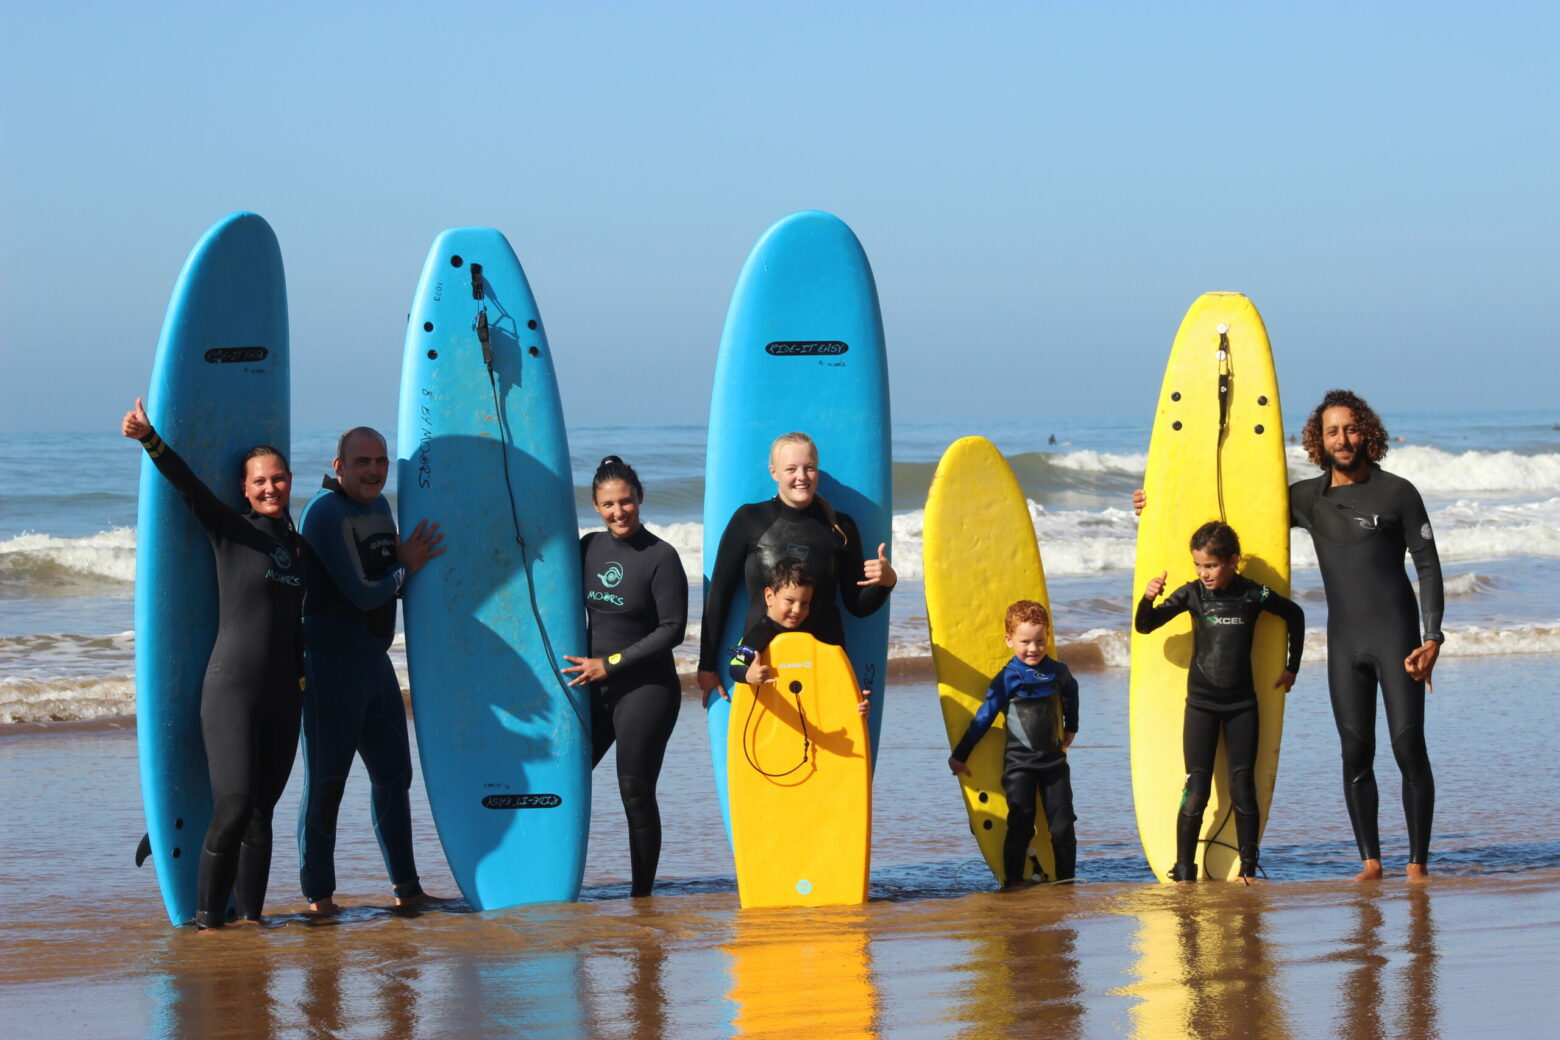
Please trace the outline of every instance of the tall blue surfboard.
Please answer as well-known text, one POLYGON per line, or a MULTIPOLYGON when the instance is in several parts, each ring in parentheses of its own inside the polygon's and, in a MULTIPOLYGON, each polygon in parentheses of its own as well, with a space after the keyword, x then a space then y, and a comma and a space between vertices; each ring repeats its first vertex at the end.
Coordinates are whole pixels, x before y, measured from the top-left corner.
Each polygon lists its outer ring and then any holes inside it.
POLYGON ((487 227, 443 231, 431 246, 411 308, 405 344, 398 440, 398 510, 403 533, 425 518, 439 522, 446 549, 409 580, 404 594, 404 617, 414 719, 429 802, 451 871, 467 901, 477 909, 575 899, 580 891, 589 823, 591 758, 586 690, 568 688, 558 670, 564 655, 585 653, 586 641, 570 456, 551 352, 526 275, 504 235, 487 227))
MULTIPOLYGON (((821 211, 799 211, 779 220, 764 233, 748 256, 732 295, 716 363, 707 445, 703 565, 706 585, 710 579, 721 535, 738 506, 775 497, 776 485, 768 470, 768 452, 774 438, 793 429, 808 433, 818 445, 823 498, 856 521, 867 554, 891 540, 890 408, 884 335, 875 284, 867 258, 855 234, 840 219, 821 211)), ((856 618, 842 607, 847 650, 861 687, 872 691, 870 727, 874 759, 883 709, 889 606, 866 618, 856 618)), ((730 704, 716 696, 706 710, 716 788, 730 836, 725 757, 730 704)), ((749 596, 739 595, 726 619, 703 618, 703 624, 722 626, 722 648, 739 643, 749 596)), ((722 662, 719 678, 729 691, 731 678, 722 662)))
MULTIPOLYGON (((219 497, 238 508, 243 505, 240 467, 243 454, 255 444, 268 443, 288 452, 290 407, 287 303, 280 249, 271 227, 255 213, 233 213, 215 224, 196 244, 178 277, 166 312, 145 403, 152 425, 219 497)), ((170 922, 178 926, 194 919, 199 852, 212 812, 210 783, 200 726, 200 697, 204 674, 217 631, 218 598, 211 545, 176 492, 143 454, 139 488, 135 601, 137 732, 142 791, 152 858, 170 922)))

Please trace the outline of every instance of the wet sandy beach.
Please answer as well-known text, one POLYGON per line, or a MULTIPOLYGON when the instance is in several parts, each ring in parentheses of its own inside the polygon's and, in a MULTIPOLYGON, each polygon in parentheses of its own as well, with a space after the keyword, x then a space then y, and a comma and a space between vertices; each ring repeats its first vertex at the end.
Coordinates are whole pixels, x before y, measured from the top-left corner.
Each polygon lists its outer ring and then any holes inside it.
MULTIPOLYGON (((1210 883, 1187 889, 1153 884, 1136 845, 1125 747, 1125 671, 1083 672, 1084 724, 1073 759, 1081 844, 1080 885, 998 893, 975 851, 951 780, 931 686, 912 682, 891 690, 876 788, 872 901, 862 908, 740 912, 719 817, 706 788, 706 739, 696 702, 686 700, 661 785, 668 839, 656 896, 626 899, 626 842, 609 759, 598 771, 590 863, 583 901, 470 915, 456 908, 403 914, 388 910, 360 769, 343 805, 339 863, 346 914, 324 922, 305 917, 296 886, 296 783, 280 805, 268 925, 203 936, 166 926, 151 870, 131 866, 142 823, 131 729, 45 730, 0 738, 0 863, 7 899, 0 921, 0 978, 8 1036, 657 1037, 791 1036, 972 1037, 1539 1037, 1553 1035, 1554 966, 1560 963, 1560 875, 1551 657, 1442 663, 1429 731, 1440 794, 1431 883, 1349 884, 1355 857, 1338 790, 1336 747, 1320 668, 1303 673, 1288 709, 1284 763, 1263 854, 1272 882, 1252 888, 1210 883), (1462 740, 1473 714, 1503 735, 1495 755, 1462 740), (1477 690, 1490 694, 1478 713, 1467 703, 1477 690)), ((414 789, 419 862, 429 890, 454 894, 418 784, 414 789)), ((1402 871, 1396 773, 1384 744, 1378 760, 1389 870, 1402 871)))

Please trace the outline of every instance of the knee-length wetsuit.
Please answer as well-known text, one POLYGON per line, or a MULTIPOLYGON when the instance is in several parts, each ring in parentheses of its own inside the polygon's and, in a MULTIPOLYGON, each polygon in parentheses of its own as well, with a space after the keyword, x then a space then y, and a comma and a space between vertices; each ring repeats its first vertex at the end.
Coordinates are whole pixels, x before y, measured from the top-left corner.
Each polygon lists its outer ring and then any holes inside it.
POLYGON ((808 617, 800 629, 829 644, 844 645, 844 631, 839 601, 855 616, 866 617, 884 605, 891 589, 880 585, 857 585, 865 578, 864 555, 857 527, 848 515, 827 510, 818 498, 801 510, 784 503, 777 496, 769 501, 745 504, 737 509, 722 534, 706 597, 701 634, 699 671, 716 672, 727 658, 720 644, 730 607, 745 590, 748 604, 742 631, 747 632, 766 613, 762 593, 774 565, 785 556, 800 559, 814 578, 814 595, 808 617))
POLYGON ((1209 589, 1196 580, 1179 587, 1156 606, 1146 597, 1139 600, 1134 620, 1136 631, 1149 634, 1185 611, 1193 618, 1194 655, 1188 674, 1186 707, 1183 728, 1183 754, 1188 778, 1177 823, 1176 880, 1196 880, 1196 850, 1203 814, 1211 793, 1213 769, 1221 727, 1224 733, 1242 876, 1255 876, 1259 853, 1260 816, 1254 778, 1259 729, 1258 706, 1250 657, 1258 618, 1264 610, 1285 620, 1288 632, 1286 670, 1297 674, 1303 650, 1304 613, 1296 603, 1238 574, 1223 589, 1209 589))
POLYGON ((152 461, 185 502, 212 544, 218 585, 219 619, 217 636, 206 668, 201 697, 201 726, 214 802, 213 816, 203 842, 198 874, 197 924, 204 928, 224 925, 229 894, 234 893, 238 917, 258 921, 263 908, 271 859, 273 810, 287 783, 298 745, 302 661, 301 608, 304 594, 302 544, 288 516, 273 518, 236 510, 218 499, 154 430, 141 443, 152 461))
POLYGON ((642 527, 622 540, 607 532, 591 532, 581 538, 582 571, 589 630, 589 655, 603 660, 607 676, 591 686, 593 764, 599 762, 615 741, 619 789, 629 828, 632 895, 643 896, 651 893, 661 846, 661 823, 655 791, 667 744, 676 722, 682 696, 672 652, 685 638, 688 603, 688 581, 675 548, 642 527))
POLYGON ((370 778, 372 825, 396 896, 405 899, 422 894, 413 853, 409 795, 412 773, 406 713, 398 681, 387 653, 395 631, 396 597, 408 573, 397 561, 397 530, 388 504, 381 495, 366 504, 350 498, 335 479, 328 479, 302 515, 302 533, 312 550, 310 578, 303 616, 309 684, 304 697, 303 738, 305 769, 304 807, 299 820, 300 877, 305 897, 312 903, 327 899, 335 892, 334 851, 338 810, 354 755, 361 756, 370 778))
POLYGON ((1403 660, 1421 645, 1420 616, 1422 611, 1423 639, 1440 641, 1444 595, 1441 571, 1430 523, 1419 493, 1409 481, 1373 466, 1364 482, 1331 486, 1331 472, 1293 484, 1290 490, 1291 522, 1312 534, 1328 605, 1328 669, 1331 700, 1342 748, 1345 799, 1362 859, 1379 861, 1378 792, 1374 774, 1376 686, 1380 684, 1393 751, 1403 777, 1402 797, 1409 838, 1409 863, 1427 863, 1436 789, 1424 737, 1425 683, 1408 676, 1403 660), (1412 556, 1419 578, 1419 604, 1404 569, 1405 552, 1412 556))
POLYGON ((951 756, 964 763, 1000 713, 1007 716, 1007 735, 1002 782, 1009 809, 1004 848, 1005 882, 1012 883, 1022 879, 1024 860, 1035 831, 1036 797, 1046 812, 1058 882, 1074 878, 1076 859, 1075 820, 1069 766, 1063 746, 1064 733, 1077 733, 1079 721, 1079 689, 1068 667, 1046 656, 1031 668, 1016 656, 991 680, 984 700, 951 756))

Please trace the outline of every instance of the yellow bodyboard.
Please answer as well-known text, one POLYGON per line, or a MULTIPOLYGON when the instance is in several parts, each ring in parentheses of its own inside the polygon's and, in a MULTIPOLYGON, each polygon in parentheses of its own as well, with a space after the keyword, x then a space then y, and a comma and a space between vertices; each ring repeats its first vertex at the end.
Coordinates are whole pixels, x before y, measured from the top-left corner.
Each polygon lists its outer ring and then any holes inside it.
MULTIPOLYGON (((1013 655, 1004 642, 1004 611, 1017 599, 1036 600, 1050 610, 1043 567, 1026 498, 1010 466, 990 441, 973 435, 954 442, 945 452, 934 475, 925 507, 923 539, 924 588, 941 708, 951 750, 963 736, 984 698, 989 683, 1013 655)), ((988 865, 999 881, 1005 881, 1002 848, 1006 836, 1008 809, 1001 782, 1006 738, 1005 719, 999 718, 969 756, 970 776, 958 776, 973 834, 988 865)), ((1055 868, 1044 809, 1037 810, 1035 834, 1024 876, 1053 877, 1055 868)), ((1055 654, 1054 619, 1047 652, 1055 654)))
MULTIPOLYGON (((1290 593, 1289 518, 1284 438, 1277 385, 1267 333, 1256 307, 1241 293, 1206 293, 1187 311, 1173 344, 1155 416, 1144 482, 1147 504, 1139 523, 1133 591, 1133 608, 1150 578, 1167 571, 1166 593, 1195 578, 1189 547, 1190 534, 1207 521, 1223 519, 1238 532, 1243 554, 1241 574, 1286 596, 1290 593)), ((1153 872, 1164 881, 1175 861, 1175 823, 1186 779, 1182 740, 1187 678, 1193 643, 1190 618, 1180 617, 1148 636, 1133 632, 1131 645, 1130 732, 1134 803, 1143 849, 1153 872)), ((1272 688, 1285 662, 1285 626, 1281 619, 1265 614, 1259 619, 1253 653, 1253 672, 1259 704, 1260 729, 1255 778, 1262 823, 1266 825, 1277 770, 1285 694, 1272 688)), ((1205 876, 1228 880, 1238 875, 1239 862, 1225 753, 1221 739, 1211 800, 1206 810, 1197 859, 1205 876)))
POLYGON ((843 649, 796 631, 778 634, 758 660, 779 671, 777 680, 755 687, 736 683, 732 695, 727 764, 733 847, 742 907, 810 906, 861 903, 866 900, 870 857, 871 809, 870 747, 866 719, 857 712, 860 694, 853 669, 843 649))

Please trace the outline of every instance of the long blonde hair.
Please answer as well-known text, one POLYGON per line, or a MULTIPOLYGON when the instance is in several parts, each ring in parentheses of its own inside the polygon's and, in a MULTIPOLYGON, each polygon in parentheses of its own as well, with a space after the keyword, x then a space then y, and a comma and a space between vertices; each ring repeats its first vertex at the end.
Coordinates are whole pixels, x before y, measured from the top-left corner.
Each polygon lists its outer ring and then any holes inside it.
MULTIPOLYGON (((799 431, 790 431, 779 436, 772 442, 769 453, 769 464, 773 470, 778 452, 784 445, 795 444, 802 445, 809 449, 815 464, 819 462, 819 453, 816 443, 807 433, 799 431)), ((832 529, 840 540, 842 547, 849 541, 838 522, 837 513, 830 503, 819 493, 815 490, 814 499, 819 505, 832 529)))

